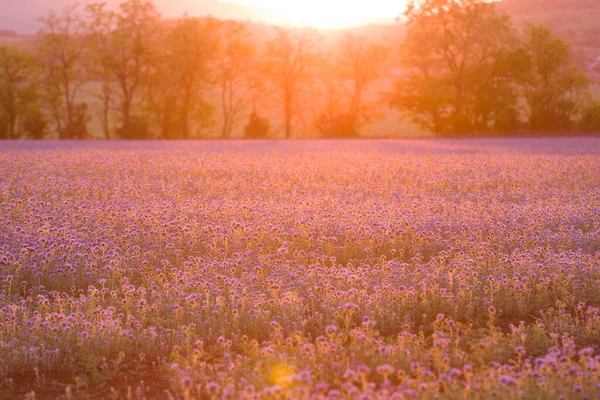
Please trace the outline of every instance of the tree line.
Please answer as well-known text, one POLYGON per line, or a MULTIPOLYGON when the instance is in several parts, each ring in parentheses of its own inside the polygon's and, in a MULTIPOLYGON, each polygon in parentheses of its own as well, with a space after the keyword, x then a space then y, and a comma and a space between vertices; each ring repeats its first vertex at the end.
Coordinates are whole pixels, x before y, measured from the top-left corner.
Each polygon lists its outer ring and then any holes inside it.
POLYGON ((379 117, 386 106, 397 110, 422 128, 439 136, 517 134, 524 132, 600 131, 600 107, 590 92, 591 81, 571 61, 570 45, 544 27, 531 25, 519 30, 494 4, 479 0, 411 0, 405 13, 406 35, 383 43, 349 32, 332 44, 325 44, 322 35, 314 29, 278 28, 274 36, 262 42, 254 37, 247 23, 185 16, 177 21, 165 21, 150 0, 124 0, 115 12, 100 2, 51 12, 40 19, 42 26, 31 49, 0 47, 0 139, 33 138, 83 139, 100 135, 106 139, 197 139, 217 131, 220 138, 230 138, 240 129, 246 137, 265 137, 274 133, 273 120, 280 120, 284 137, 311 136, 333 137, 358 135, 365 126, 379 117), (93 118, 96 132, 90 132, 93 118))

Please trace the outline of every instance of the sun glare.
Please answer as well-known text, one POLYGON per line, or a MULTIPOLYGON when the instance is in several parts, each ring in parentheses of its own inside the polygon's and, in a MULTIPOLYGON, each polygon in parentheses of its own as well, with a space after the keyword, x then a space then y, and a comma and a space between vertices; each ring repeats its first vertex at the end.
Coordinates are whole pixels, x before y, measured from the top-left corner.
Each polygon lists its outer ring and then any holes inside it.
POLYGON ((322 29, 337 29, 361 25, 372 21, 385 19, 392 20, 403 11, 403 1, 376 0, 368 1, 324 0, 287 1, 277 0, 229 0, 233 2, 257 7, 275 15, 284 24, 298 26, 311 26, 322 29))
POLYGON ((291 379, 294 374, 294 369, 290 366, 286 364, 279 364, 274 367, 272 371, 271 378, 272 383, 284 387, 291 385, 291 379))

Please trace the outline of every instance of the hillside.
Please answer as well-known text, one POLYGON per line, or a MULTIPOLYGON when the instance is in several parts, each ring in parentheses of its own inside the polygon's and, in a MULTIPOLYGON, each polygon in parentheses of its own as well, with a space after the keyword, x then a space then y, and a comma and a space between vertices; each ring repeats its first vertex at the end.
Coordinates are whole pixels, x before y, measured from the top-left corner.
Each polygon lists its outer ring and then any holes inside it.
POLYGON ((592 73, 591 66, 600 55, 600 16, 600 1, 596 0, 504 0, 498 6, 512 16, 516 23, 521 26, 527 23, 541 24, 549 27, 558 35, 572 44, 574 52, 574 63, 592 73))

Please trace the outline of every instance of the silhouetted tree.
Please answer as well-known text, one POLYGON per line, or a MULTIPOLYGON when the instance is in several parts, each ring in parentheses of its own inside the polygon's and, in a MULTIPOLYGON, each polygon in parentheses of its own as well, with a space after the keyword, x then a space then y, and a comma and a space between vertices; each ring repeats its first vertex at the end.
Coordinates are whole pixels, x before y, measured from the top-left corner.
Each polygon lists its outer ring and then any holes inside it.
POLYGON ((251 138, 255 139, 264 138, 268 136, 270 131, 270 125, 267 119, 262 117, 255 111, 251 113, 249 121, 245 128, 244 133, 246 138, 251 138))
POLYGON ((469 134, 493 131, 503 116, 514 114, 513 109, 517 103, 516 87, 510 67, 516 64, 513 59, 518 58, 516 34, 508 17, 498 12, 494 4, 481 0, 412 0, 406 12, 408 32, 402 47, 402 57, 406 72, 404 78, 396 84, 392 104, 411 115, 413 121, 437 134, 469 134), (486 102, 493 99, 493 107, 486 102))
POLYGON ((245 23, 234 21, 225 21, 222 28, 219 57, 221 62, 217 63, 218 77, 218 83, 220 87, 220 100, 222 119, 221 138, 229 138, 239 122, 239 117, 249 104, 251 100, 251 93, 253 85, 254 74, 256 70, 255 63, 255 57, 256 49, 250 38, 250 34, 245 23))
POLYGON ((600 132, 600 103, 592 101, 585 107, 582 113, 580 124, 580 128, 585 132, 600 132))
POLYGON ((37 95, 36 86, 34 80, 34 73, 33 57, 14 47, 8 47, 0 46, 0 139, 15 139, 21 137, 22 133, 19 127, 21 121, 32 110, 37 108, 37 95))
MULTIPOLYGON (((389 49, 385 46, 369 42, 365 37, 357 36, 353 34, 346 34, 340 42, 341 53, 339 62, 343 77, 349 80, 351 85, 351 92, 349 108, 347 114, 352 120, 352 126, 357 130, 362 125, 371 119, 373 108, 366 103, 364 98, 367 90, 370 84, 381 76, 385 67, 385 63, 389 56, 389 49)), ((349 127, 349 121, 345 121, 343 125, 349 127)), ((337 117, 340 122, 348 118, 343 118, 337 117)))
POLYGON ((354 115, 348 114, 336 114, 329 116, 323 114, 316 120, 315 124, 321 136, 330 138, 341 137, 352 137, 358 135, 358 131, 357 122, 354 115))
POLYGON ((84 37, 82 27, 82 20, 77 5, 65 7, 61 14, 51 11, 44 17, 40 19, 42 27, 37 35, 36 48, 40 69, 40 88, 53 120, 55 130, 57 131, 60 139, 84 138, 87 134, 86 126, 80 123, 86 106, 80 103, 79 96, 82 87, 87 80, 85 70, 82 66, 82 60, 84 53, 84 37))
POLYGON ((88 4, 85 9, 86 13, 85 30, 86 47, 85 62, 90 78, 99 83, 99 89, 90 91, 91 95, 97 98, 101 105, 99 112, 99 117, 101 124, 104 138, 109 140, 111 129, 111 110, 114 105, 115 87, 116 82, 113 73, 113 46, 112 48, 113 30, 115 29, 117 17, 115 13, 106 9, 106 3, 101 2, 88 4))
POLYGON ((191 137, 192 127, 201 127, 207 124, 212 114, 212 105, 205 100, 208 96, 209 87, 213 79, 211 66, 214 62, 217 49, 219 29, 221 22, 212 18, 201 19, 185 17, 170 29, 166 34, 161 44, 156 43, 159 50, 149 65, 149 74, 147 86, 148 90, 147 102, 152 113, 160 128, 162 138, 170 139, 174 138, 187 139, 191 137))
POLYGON ((541 26, 528 26, 525 31, 525 50, 529 61, 527 78, 525 82, 525 96, 529 109, 529 122, 530 128, 536 131, 563 131, 570 130, 578 118, 582 107, 587 103, 589 81, 585 74, 570 62, 570 45, 560 38, 553 36, 549 29, 541 26))
POLYGON ((289 138, 293 135, 294 121, 300 116, 302 109, 301 96, 310 84, 314 77, 314 70, 319 61, 320 56, 319 45, 319 37, 316 31, 308 29, 297 31, 280 28, 275 39, 267 43, 266 52, 267 72, 279 94, 279 99, 283 107, 283 115, 285 127, 285 137, 289 138))
POLYGON ((20 120, 21 138, 28 138, 38 140, 44 139, 48 123, 44 113, 40 109, 37 103, 31 103, 24 111, 20 120))
POLYGON ((136 113, 136 102, 144 86, 144 82, 156 48, 156 44, 159 39, 161 30, 160 23, 161 17, 153 3, 149 1, 139 0, 128 0, 120 4, 120 8, 116 18, 116 25, 112 31, 110 56, 107 61, 117 86, 117 98, 121 125, 118 131, 120 136, 124 138, 133 138, 132 127, 132 118, 143 118, 136 113))

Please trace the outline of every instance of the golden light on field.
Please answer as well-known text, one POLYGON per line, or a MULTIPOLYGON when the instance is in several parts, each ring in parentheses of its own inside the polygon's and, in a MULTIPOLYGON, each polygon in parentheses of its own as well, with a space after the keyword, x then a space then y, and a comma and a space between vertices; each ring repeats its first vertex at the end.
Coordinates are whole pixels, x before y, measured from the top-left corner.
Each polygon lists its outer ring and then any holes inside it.
POLYGON ((277 0, 230 0, 236 3, 258 7, 276 16, 285 24, 303 26, 311 26, 323 29, 334 29, 343 28, 365 24, 373 21, 385 19, 391 20, 403 12, 405 5, 405 1, 374 0, 370 1, 324 0, 287 1, 277 0))
POLYGON ((286 387, 291 384, 291 380, 295 372, 293 368, 286 364, 277 364, 273 369, 271 375, 271 379, 272 383, 278 385, 282 387, 286 387))

